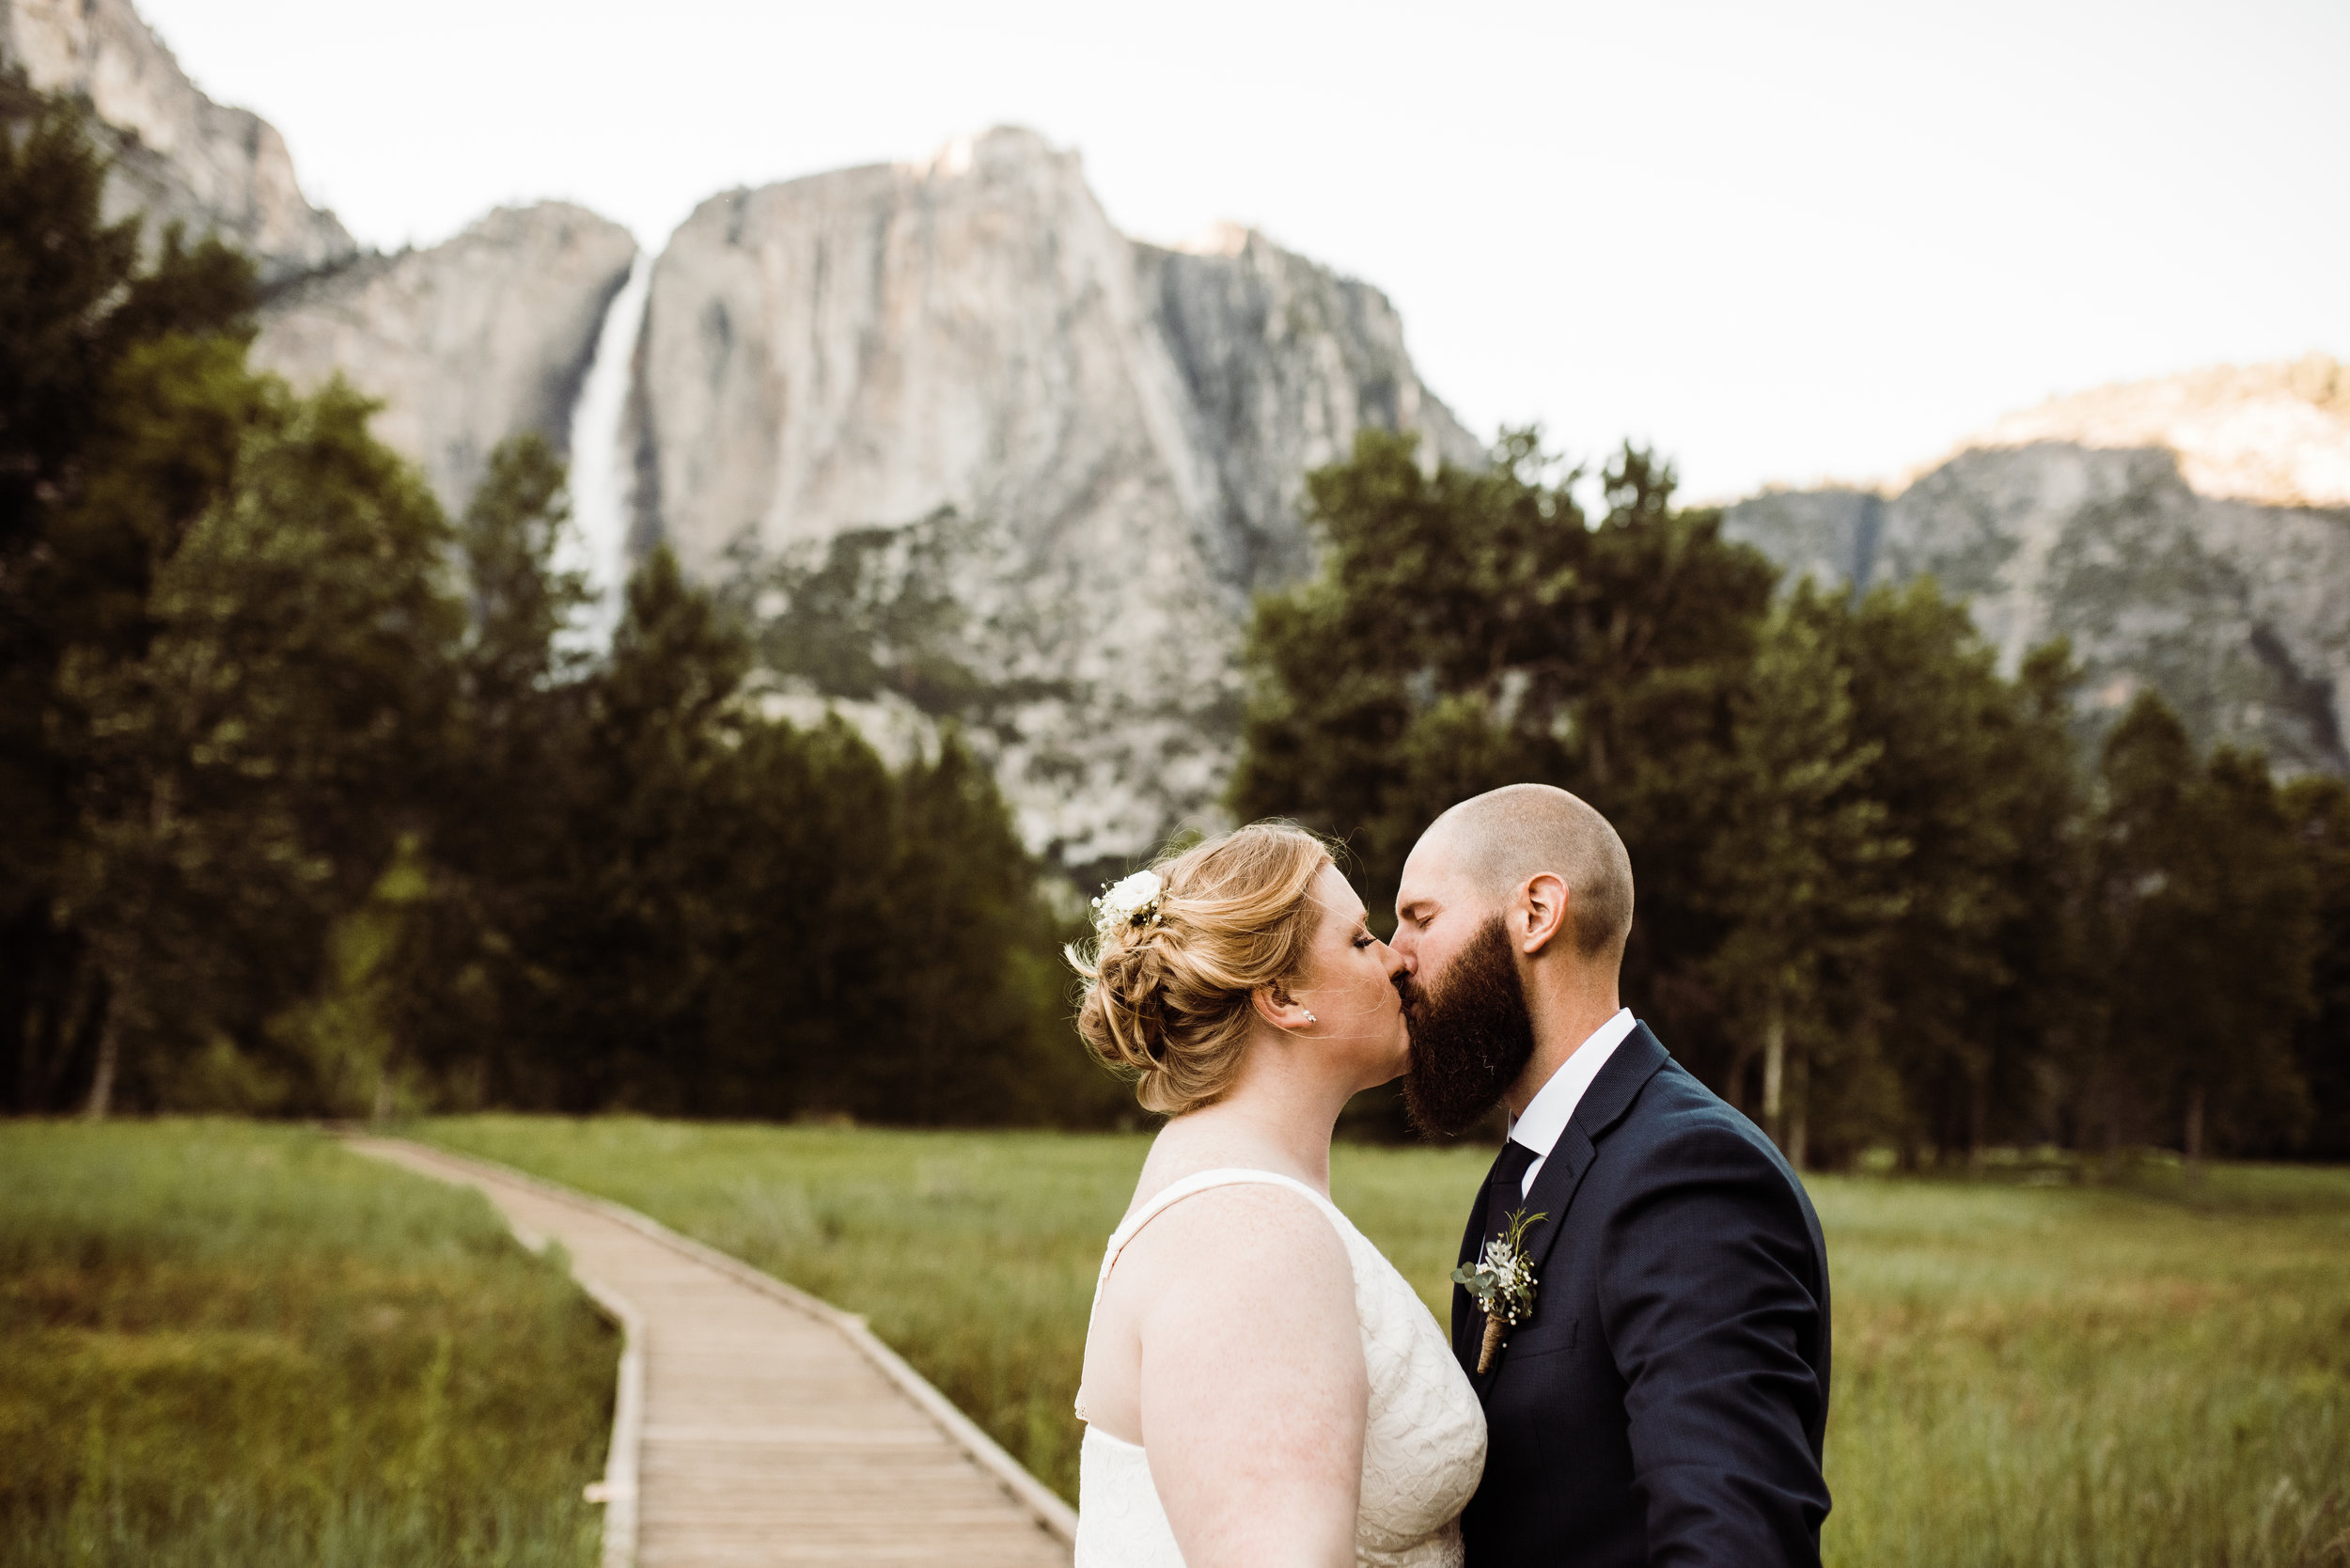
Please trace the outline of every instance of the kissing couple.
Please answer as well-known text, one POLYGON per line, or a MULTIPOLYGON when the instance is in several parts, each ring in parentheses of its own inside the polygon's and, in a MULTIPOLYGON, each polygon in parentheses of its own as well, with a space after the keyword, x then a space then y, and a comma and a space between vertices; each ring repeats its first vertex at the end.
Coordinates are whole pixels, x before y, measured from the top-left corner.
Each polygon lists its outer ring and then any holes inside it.
POLYGON ((1619 972, 1634 912, 1630 858, 1606 819, 1563 790, 1519 784, 1456 805, 1425 832, 1404 865, 1392 944, 1380 941, 1322 839, 1287 823, 1260 823, 1187 849, 1104 894, 1091 952, 1072 952, 1088 985, 1077 1027, 1098 1056, 1137 1077, 1140 1104, 1167 1115, 1100 1267, 1077 1404, 1084 1435, 1075 1568, 1435 1568, 1817 1565, 1828 1497, 1821 1466, 1829 1378, 1828 1277, 1821 1228, 1797 1176, 1762 1132, 1687 1074, 1618 999, 1619 972), (1328 1198, 1331 1131, 1351 1096, 1401 1076, 1417 1124, 1458 1136, 1506 1104, 1511 1135, 1467 1212, 1447 1336, 1401 1274, 1328 1198))

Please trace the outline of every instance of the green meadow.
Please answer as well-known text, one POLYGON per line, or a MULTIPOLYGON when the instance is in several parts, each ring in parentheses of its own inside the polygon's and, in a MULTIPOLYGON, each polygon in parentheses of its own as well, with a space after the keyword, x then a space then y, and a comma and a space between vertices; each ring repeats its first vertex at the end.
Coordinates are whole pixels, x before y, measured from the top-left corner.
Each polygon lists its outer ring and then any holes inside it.
POLYGON ((0 1121, 0 1565, 118 1564, 157 1568, 584 1567, 595 1561, 600 1522, 580 1489, 603 1471, 619 1341, 553 1260, 525 1253, 479 1197, 363 1159, 310 1129, 219 1121, 95 1124, 0 1121))
MULTIPOLYGON (((1829 1563, 2088 1568, 2189 1564, 2292 1568, 2350 1564, 2350 1170, 2221 1166, 2192 1185, 2171 1166, 2134 1165, 2104 1183, 2061 1167, 1960 1179, 1821 1176, 1809 1183, 1830 1239, 1837 1355, 1827 1468, 1838 1504, 1825 1536, 1829 1563)), ((1070 1410, 1100 1244, 1123 1209, 1147 1144, 1141 1136, 940 1133, 486 1117, 423 1122, 418 1136, 614 1198, 870 1318, 879 1333, 1048 1482, 1073 1496, 1077 1428, 1070 1410)), ((1463 1210, 1488 1160, 1486 1152, 1340 1146, 1334 1156, 1333 1195, 1441 1311, 1463 1210)))

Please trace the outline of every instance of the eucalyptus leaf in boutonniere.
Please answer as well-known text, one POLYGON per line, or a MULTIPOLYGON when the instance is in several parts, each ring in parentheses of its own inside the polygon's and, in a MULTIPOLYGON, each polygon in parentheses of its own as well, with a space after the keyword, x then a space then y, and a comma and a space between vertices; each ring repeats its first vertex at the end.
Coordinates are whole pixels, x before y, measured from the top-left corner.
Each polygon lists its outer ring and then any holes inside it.
POLYGON ((1542 1214, 1528 1215, 1522 1209, 1508 1215, 1502 1234, 1488 1241, 1478 1262, 1454 1269, 1450 1279, 1467 1289, 1487 1314, 1476 1372, 1480 1376, 1489 1371, 1501 1347, 1506 1330, 1527 1320, 1532 1313, 1537 1284, 1524 1253, 1523 1243, 1526 1231, 1547 1216, 1542 1214))

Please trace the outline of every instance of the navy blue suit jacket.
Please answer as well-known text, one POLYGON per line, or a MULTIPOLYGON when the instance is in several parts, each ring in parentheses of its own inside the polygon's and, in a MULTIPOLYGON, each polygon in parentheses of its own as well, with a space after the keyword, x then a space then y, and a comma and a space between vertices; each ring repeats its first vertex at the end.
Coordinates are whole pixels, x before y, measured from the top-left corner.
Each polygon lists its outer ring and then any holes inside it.
MULTIPOLYGON (((1762 1131, 1678 1066, 1644 1025, 1617 1046, 1537 1174, 1524 1207, 1548 1215, 1527 1238, 1539 1283, 1533 1316, 1513 1330, 1488 1376, 1473 1376, 1484 1319, 1458 1286, 1452 1310, 1454 1347, 1478 1387, 1489 1422, 1489 1451, 1482 1483, 1462 1519, 1469 1568, 1760 1568, 1819 1563, 1819 1530, 1830 1505, 1821 1468, 1829 1381, 1829 1298, 1825 1240, 1799 1179, 1762 1131)), ((1462 1247, 1463 1262, 1480 1247, 1488 1193, 1480 1190, 1462 1247)))

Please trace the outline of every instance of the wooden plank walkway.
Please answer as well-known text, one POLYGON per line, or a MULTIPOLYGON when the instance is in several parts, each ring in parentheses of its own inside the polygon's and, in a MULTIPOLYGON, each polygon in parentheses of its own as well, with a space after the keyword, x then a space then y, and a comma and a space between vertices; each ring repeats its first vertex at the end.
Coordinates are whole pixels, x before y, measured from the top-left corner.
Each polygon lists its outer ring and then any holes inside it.
POLYGON ((969 1568, 1067 1568, 1073 1554, 1074 1514, 851 1316, 621 1207, 489 1164, 397 1139, 352 1137, 352 1149, 485 1192, 524 1237, 561 1240, 582 1282, 629 1325, 642 1368, 641 1431, 632 1444, 625 1376, 606 1485, 606 1568, 704 1568, 863 1563, 965 1565, 969 1568))

